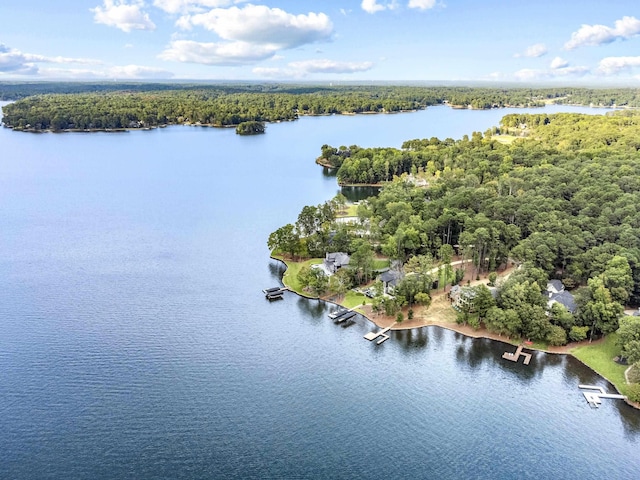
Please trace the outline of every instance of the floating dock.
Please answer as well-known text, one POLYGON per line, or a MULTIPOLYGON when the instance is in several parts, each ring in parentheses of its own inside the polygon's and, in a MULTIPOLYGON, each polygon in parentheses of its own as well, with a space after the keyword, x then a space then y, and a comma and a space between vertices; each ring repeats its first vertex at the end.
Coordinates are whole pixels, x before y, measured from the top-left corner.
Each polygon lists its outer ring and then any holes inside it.
POLYGON ((288 289, 285 287, 271 287, 273 288, 268 288, 263 290, 263 292, 268 300, 282 299, 284 292, 288 289))
POLYGON ((527 366, 530 362, 532 355, 528 353, 522 353, 523 345, 519 345, 515 353, 505 352, 502 356, 502 358, 514 362, 518 362, 520 356, 524 356, 523 364, 527 366))
POLYGON ((383 343, 385 341, 391 337, 386 333, 391 330, 391 327, 388 327, 378 332, 370 332, 364 335, 364 338, 370 341, 375 341, 378 337, 379 339, 376 343, 379 345, 383 343))
POLYGON ((347 311, 342 314, 336 317, 335 316, 334 322, 337 323, 341 323, 352 318, 356 315, 356 312, 352 311, 347 311))
POLYGON ((343 307, 339 307, 339 308, 333 311, 328 314, 329 318, 336 320, 340 317, 350 312, 352 312, 357 308, 360 306, 357 306, 350 309, 347 309, 343 307))
POLYGON ((605 392, 604 388, 598 386, 586 385, 579 385, 579 388, 583 390, 596 390, 594 391, 584 391, 582 392, 589 405, 596 408, 600 406, 602 398, 617 399, 625 399, 626 397, 622 395, 618 394, 609 394, 605 392))

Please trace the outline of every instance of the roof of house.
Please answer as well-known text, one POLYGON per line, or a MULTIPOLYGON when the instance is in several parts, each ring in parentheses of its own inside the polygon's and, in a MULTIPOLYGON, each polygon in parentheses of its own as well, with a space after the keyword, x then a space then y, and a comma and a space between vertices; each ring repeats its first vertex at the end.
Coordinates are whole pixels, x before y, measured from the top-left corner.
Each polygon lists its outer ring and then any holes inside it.
POLYGON ((560 280, 554 279, 555 280, 550 280, 547 285, 547 291, 551 291, 553 293, 558 293, 564 291, 564 286, 562 282, 560 280))
POLYGON ((348 265, 350 260, 349 255, 343 252, 336 252, 332 253, 326 253, 325 263, 331 263, 338 267, 348 265))
POLYGON ((549 299, 550 303, 557 302, 565 306, 569 312, 573 313, 577 310, 577 305, 573 295, 567 291, 563 291, 552 295, 549 299))
POLYGON ((380 275, 380 280, 385 283, 387 283, 391 285, 395 285, 397 284, 400 277, 400 273, 398 271, 394 270, 388 270, 380 275))

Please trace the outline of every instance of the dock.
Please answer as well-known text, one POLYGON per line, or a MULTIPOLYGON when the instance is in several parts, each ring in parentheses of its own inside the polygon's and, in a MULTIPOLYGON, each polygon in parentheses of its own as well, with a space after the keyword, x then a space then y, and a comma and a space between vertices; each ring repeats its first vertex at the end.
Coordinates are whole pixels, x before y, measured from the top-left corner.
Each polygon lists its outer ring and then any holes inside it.
POLYGON ((604 388, 598 386, 586 385, 579 385, 579 389, 584 390, 595 390, 593 391, 584 391, 582 392, 589 405, 596 408, 600 406, 602 398, 615 399, 625 399, 626 397, 622 395, 618 394, 610 394, 605 392, 604 388))
POLYGON ((273 288, 268 288, 262 290, 268 300, 282 299, 285 291, 288 290, 286 287, 271 287, 273 288))
POLYGON ((524 357, 523 364, 525 365, 529 365, 532 356, 531 354, 522 352, 523 348, 523 345, 519 345, 515 353, 505 352, 502 356, 502 358, 510 361, 517 362, 522 355, 524 357))
POLYGON ((329 318, 336 320, 340 317, 347 314, 347 313, 352 312, 357 308, 359 307, 359 305, 350 309, 347 309, 343 307, 338 308, 338 309, 333 311, 328 314, 329 318))
POLYGON ((388 327, 378 332, 370 332, 364 335, 364 338, 370 341, 373 341, 379 338, 379 339, 376 343, 379 345, 383 343, 385 341, 391 337, 386 333, 391 330, 391 327, 388 327))
POLYGON ((341 323, 352 318, 356 315, 356 312, 352 311, 347 311, 342 314, 336 317, 335 316, 334 322, 337 323, 341 323))

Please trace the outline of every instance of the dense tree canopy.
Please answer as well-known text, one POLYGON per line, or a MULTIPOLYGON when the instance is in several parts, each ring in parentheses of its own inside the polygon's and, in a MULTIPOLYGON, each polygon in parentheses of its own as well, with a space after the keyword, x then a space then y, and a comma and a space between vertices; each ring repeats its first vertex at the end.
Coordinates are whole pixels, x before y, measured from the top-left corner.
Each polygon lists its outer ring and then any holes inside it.
MULTIPOLYGON (((12 128, 34 130, 70 130, 136 128, 185 123, 219 126, 237 125, 243 122, 264 122, 296 119, 300 115, 407 111, 444 104, 462 108, 496 108, 508 106, 540 106, 549 100, 583 104, 640 106, 640 96, 635 89, 600 90, 561 88, 534 89, 526 88, 512 89, 490 88, 394 86, 377 85, 363 86, 336 86, 265 84, 253 83, 226 85, 139 83, 0 83, 0 100, 22 99, 4 108, 3 122, 12 128)), ((380 181, 400 172, 398 162, 409 165, 407 159, 396 159, 386 166, 384 160, 374 171, 380 181)))

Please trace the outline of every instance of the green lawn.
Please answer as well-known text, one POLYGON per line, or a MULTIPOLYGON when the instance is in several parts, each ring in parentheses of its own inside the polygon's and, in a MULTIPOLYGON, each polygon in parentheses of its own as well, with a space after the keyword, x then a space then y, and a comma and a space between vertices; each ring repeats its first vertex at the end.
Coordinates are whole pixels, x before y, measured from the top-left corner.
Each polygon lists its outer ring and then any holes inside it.
POLYGON ((321 264, 324 259, 316 258, 310 259, 303 262, 293 262, 289 260, 285 260, 279 255, 273 253, 273 257, 283 261, 287 265, 287 269, 283 277, 283 284, 302 296, 309 296, 309 294, 302 291, 302 287, 297 278, 298 273, 303 266, 309 266, 315 264, 321 264))
POLYGON ((620 349, 616 344, 617 336, 615 333, 607 336, 603 342, 590 345, 577 347, 571 351, 573 355, 587 365, 614 384, 622 394, 626 394, 626 382, 624 376, 624 371, 628 368, 613 361, 614 357, 620 354, 620 349))
POLYGON ((337 217, 356 217, 357 213, 358 205, 352 204, 347 204, 344 209, 339 212, 338 213, 337 217))
POLYGON ((384 259, 376 258, 373 264, 373 268, 374 270, 378 270, 389 267, 390 265, 390 260, 388 259, 384 259))
POLYGON ((371 300, 366 297, 362 294, 356 292, 350 289, 346 294, 344 299, 341 302, 341 304, 350 309, 357 306, 362 306, 363 301, 367 301, 370 305, 371 300))

